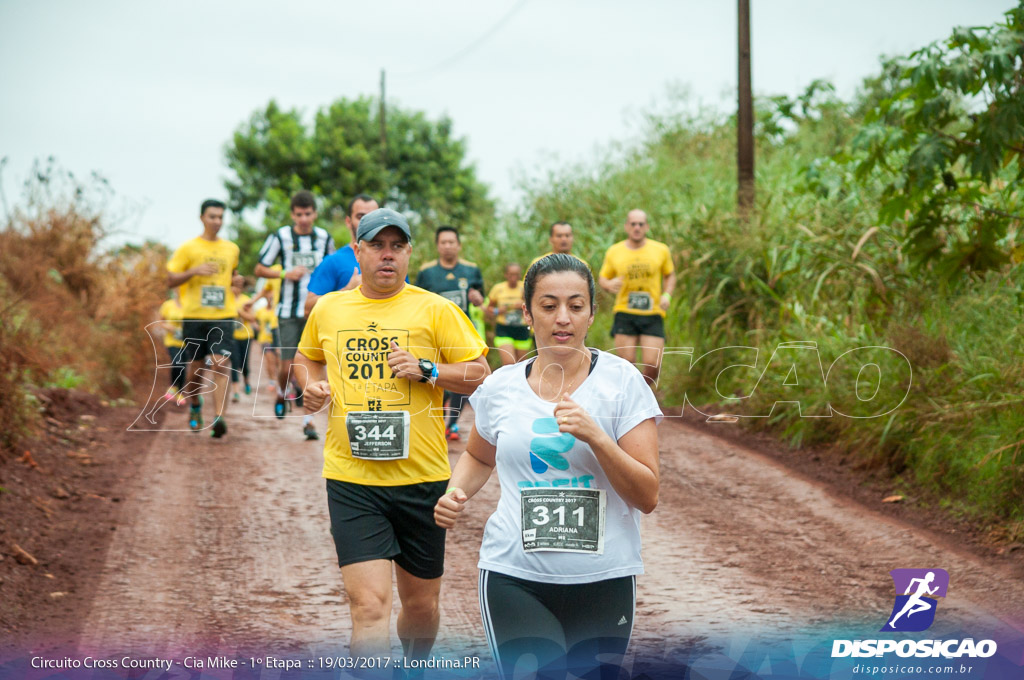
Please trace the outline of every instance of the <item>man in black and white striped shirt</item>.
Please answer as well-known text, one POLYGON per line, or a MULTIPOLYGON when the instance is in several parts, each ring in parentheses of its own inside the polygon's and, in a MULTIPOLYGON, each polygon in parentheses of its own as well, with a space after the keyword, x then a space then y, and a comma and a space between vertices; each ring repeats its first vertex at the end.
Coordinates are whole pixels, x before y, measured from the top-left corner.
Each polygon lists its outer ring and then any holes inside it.
MULTIPOLYGON (((260 251, 254 274, 264 277, 280 276, 282 284, 278 313, 281 345, 281 359, 278 377, 278 393, 275 405, 275 416, 283 419, 285 412, 285 399, 290 368, 306 322, 305 305, 311 274, 324 258, 336 251, 333 239, 325 229, 313 225, 317 218, 315 196, 310 192, 304 190, 296 193, 291 200, 291 213, 293 224, 280 227, 268 236, 260 251), (270 268, 279 261, 283 269, 279 274, 270 268)), ((303 429, 307 439, 318 439, 311 415, 304 416, 303 429)))

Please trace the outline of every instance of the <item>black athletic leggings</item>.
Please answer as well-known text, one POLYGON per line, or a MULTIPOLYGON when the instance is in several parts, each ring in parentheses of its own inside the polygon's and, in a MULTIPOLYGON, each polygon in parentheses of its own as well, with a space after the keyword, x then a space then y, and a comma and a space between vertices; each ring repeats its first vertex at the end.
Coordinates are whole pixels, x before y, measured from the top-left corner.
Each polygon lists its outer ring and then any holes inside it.
POLYGON ((610 680, 628 676, 621 666, 632 630, 635 607, 635 577, 629 576, 582 584, 549 584, 520 579, 491 571, 481 570, 479 580, 479 596, 484 629, 503 680, 509 680, 536 671, 538 680, 564 680, 568 672, 586 680, 610 680))

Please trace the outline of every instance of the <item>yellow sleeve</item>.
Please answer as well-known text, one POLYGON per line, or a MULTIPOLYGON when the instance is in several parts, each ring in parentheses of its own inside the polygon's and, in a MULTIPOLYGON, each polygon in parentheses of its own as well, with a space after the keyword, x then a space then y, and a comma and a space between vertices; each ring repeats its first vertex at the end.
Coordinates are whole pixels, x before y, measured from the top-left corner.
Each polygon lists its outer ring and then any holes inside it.
POLYGON ((299 344, 298 351, 311 360, 321 363, 326 363, 325 354, 319 342, 318 323, 318 309, 314 307, 307 319, 299 344))
POLYGON ((488 301, 497 301, 497 294, 501 283, 493 285, 488 295, 488 301))
POLYGON ((599 275, 601 277, 608 279, 614 278, 616 274, 616 270, 612 261, 614 258, 613 252, 610 248, 606 253, 599 275))
POLYGON ((661 270, 663 276, 672 273, 674 270, 674 266, 671 255, 670 251, 666 245, 664 248, 664 255, 663 262, 661 270))
POLYGON ((435 317, 435 337, 441 357, 443 363, 458 363, 471 361, 487 354, 487 347, 468 318, 454 303, 449 302, 439 307, 435 317))
POLYGON ((189 269, 191 260, 187 244, 178 248, 173 254, 167 264, 167 271, 174 273, 182 273, 189 269))

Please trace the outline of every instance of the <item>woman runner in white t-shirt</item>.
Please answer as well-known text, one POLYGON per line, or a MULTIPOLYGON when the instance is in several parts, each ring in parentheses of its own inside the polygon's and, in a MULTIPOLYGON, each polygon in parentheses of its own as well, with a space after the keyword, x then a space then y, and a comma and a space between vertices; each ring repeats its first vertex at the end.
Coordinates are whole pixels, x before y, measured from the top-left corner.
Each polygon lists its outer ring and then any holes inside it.
POLYGON ((535 334, 539 354, 534 360, 504 367, 493 373, 470 399, 475 412, 475 427, 451 478, 450 487, 435 506, 435 521, 450 529, 496 467, 501 487, 499 505, 486 524, 480 557, 480 603, 485 632, 503 678, 536 671, 539 678, 564 678, 567 673, 586 678, 617 677, 633 626, 636 575, 642 573, 640 514, 652 512, 659 498, 657 425, 662 415, 655 398, 640 372, 619 357, 585 347, 586 334, 594 318, 594 280, 586 265, 572 256, 554 253, 532 264, 524 283, 524 313, 535 334))

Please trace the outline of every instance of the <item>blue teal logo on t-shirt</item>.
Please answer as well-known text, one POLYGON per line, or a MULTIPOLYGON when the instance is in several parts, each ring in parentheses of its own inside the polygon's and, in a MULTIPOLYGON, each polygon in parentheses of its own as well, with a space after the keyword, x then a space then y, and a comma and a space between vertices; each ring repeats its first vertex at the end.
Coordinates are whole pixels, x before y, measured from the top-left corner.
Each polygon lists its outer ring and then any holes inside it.
POLYGON ((572 449, 576 441, 574 435, 559 432, 559 427, 555 418, 550 417, 535 419, 531 430, 536 434, 549 436, 539 436, 532 439, 530 445, 530 461, 532 470, 536 473, 541 474, 547 471, 549 467, 562 471, 569 470, 569 461, 562 455, 572 449))

